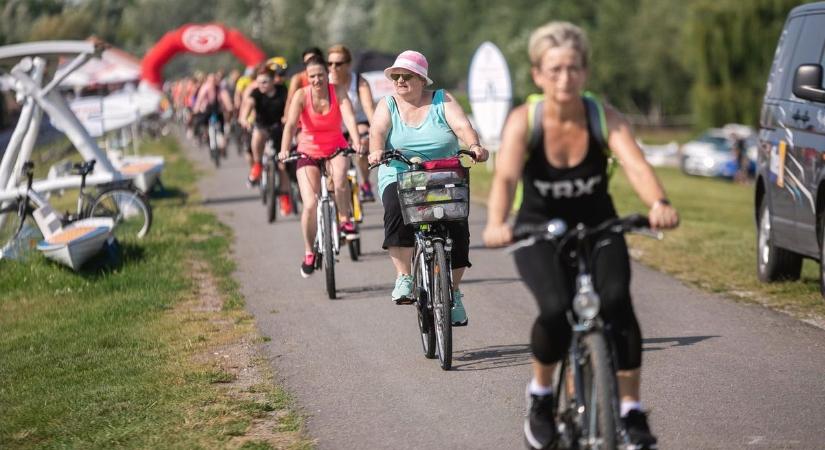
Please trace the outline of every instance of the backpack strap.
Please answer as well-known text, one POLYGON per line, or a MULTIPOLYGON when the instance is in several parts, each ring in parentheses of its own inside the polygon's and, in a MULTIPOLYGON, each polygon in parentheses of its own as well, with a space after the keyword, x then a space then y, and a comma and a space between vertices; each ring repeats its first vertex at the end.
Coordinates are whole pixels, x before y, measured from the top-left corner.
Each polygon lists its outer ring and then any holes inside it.
POLYGON ((544 96, 541 94, 532 94, 527 97, 528 111, 528 133, 527 140, 528 156, 537 145, 541 145, 542 131, 542 116, 541 112, 544 104, 544 96))
POLYGON ((601 148, 608 161, 607 173, 609 179, 613 174, 617 165, 617 161, 609 147, 608 142, 609 133, 606 116, 602 102, 592 93, 585 91, 582 98, 583 98, 588 119, 588 130, 593 136, 597 143, 601 148))

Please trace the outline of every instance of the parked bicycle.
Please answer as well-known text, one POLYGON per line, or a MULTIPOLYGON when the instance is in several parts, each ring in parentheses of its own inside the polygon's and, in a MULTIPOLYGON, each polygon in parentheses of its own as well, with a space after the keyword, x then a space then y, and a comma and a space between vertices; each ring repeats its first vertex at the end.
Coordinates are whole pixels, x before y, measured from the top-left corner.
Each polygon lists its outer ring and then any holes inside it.
POLYGON ((108 183, 98 186, 97 192, 93 195, 86 192, 86 178, 94 169, 97 160, 92 160, 74 164, 71 169, 74 174, 80 175, 81 181, 77 202, 77 207, 74 213, 67 212, 62 219, 64 225, 80 219, 94 217, 109 217, 114 219, 115 225, 113 233, 117 239, 123 242, 125 238, 136 238, 141 239, 147 235, 151 227, 153 218, 152 211, 148 198, 128 181, 108 183))
POLYGON ((356 152, 351 148, 339 148, 329 156, 322 158, 311 158, 300 153, 294 153, 282 161, 286 163, 296 161, 301 158, 309 158, 317 163, 320 171, 320 191, 318 198, 316 213, 316 220, 317 224, 315 241, 313 245, 315 269, 324 268, 325 272, 326 290, 330 299, 336 299, 335 268, 336 258, 340 251, 340 242, 341 236, 338 221, 337 209, 331 192, 328 186, 327 162, 340 154, 349 155, 356 152))
MULTIPOLYGON (((60 217, 60 221, 64 226, 82 219, 98 217, 108 217, 114 220, 113 234, 121 242, 129 238, 143 238, 149 232, 152 222, 152 211, 148 201, 142 193, 128 182, 116 182, 98 186, 99 190, 93 195, 86 191, 86 176, 94 170, 95 160, 73 164, 73 173, 80 175, 81 179, 76 212, 67 212, 60 217)), ((7 202, 0 210, 0 248, 5 248, 17 238, 26 220, 37 208, 48 204, 47 200, 32 189, 34 163, 30 161, 23 164, 23 173, 27 180, 27 190, 15 200, 7 202)))
POLYGON ((600 247, 593 239, 606 233, 625 233, 632 232, 661 239, 661 233, 650 232, 648 219, 636 213, 627 217, 610 219, 595 227, 587 227, 581 224, 570 230, 563 221, 556 219, 541 225, 518 226, 513 233, 516 242, 508 250, 512 251, 545 240, 556 242, 556 255, 577 267, 576 288, 567 316, 574 332, 567 355, 558 365, 553 379, 554 393, 554 413, 557 427, 558 439, 555 448, 612 450, 614 449, 634 449, 620 419, 620 406, 616 376, 616 348, 600 315, 600 299, 593 284, 591 264, 600 247))
POLYGON ((397 189, 404 223, 416 227, 415 244, 412 258, 413 294, 412 301, 416 306, 423 352, 426 358, 438 358, 442 370, 450 370, 452 363, 452 334, 451 311, 453 304, 452 264, 450 254, 453 243, 445 222, 467 219, 469 212, 469 172, 459 161, 458 155, 475 156, 472 152, 460 150, 455 157, 429 161, 420 161, 416 158, 409 159, 403 153, 403 149, 385 151, 379 163, 371 165, 370 170, 393 160, 404 162, 411 170, 398 173, 397 189))

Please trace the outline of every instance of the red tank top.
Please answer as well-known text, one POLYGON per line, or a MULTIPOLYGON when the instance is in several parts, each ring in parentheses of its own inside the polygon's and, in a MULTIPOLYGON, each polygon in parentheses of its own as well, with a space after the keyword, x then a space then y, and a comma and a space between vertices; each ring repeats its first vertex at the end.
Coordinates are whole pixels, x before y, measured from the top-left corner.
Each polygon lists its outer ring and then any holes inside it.
POLYGON ((312 107, 311 85, 304 88, 304 106, 300 118, 302 130, 298 140, 298 151, 311 157, 318 158, 329 156, 338 148, 346 147, 347 143, 342 132, 342 116, 333 85, 328 85, 330 106, 327 114, 318 114, 312 107))

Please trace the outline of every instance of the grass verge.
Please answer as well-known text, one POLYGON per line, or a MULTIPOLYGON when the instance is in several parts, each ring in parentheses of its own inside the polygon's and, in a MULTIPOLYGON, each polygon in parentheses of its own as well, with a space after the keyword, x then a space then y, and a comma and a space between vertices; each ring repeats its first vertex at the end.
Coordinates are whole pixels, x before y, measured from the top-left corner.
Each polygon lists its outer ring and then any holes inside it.
POLYGON ((149 236, 141 242, 124 242, 122 266, 74 273, 35 254, 25 261, 0 261, 0 380, 0 448, 308 448, 312 446, 302 433, 302 417, 293 411, 288 395, 275 386, 265 363, 257 358, 258 336, 231 274, 234 267, 228 256, 231 231, 194 201, 196 173, 171 138, 148 144, 145 152, 166 156, 166 193, 152 201, 155 222, 149 236))
MULTIPOLYGON (((628 237, 632 255, 645 264, 709 291, 763 304, 792 314, 803 319, 821 323, 825 317, 825 305, 819 292, 818 263, 806 259, 800 281, 769 284, 761 283, 756 276, 756 247, 753 202, 753 187, 721 180, 687 176, 675 168, 656 168, 657 173, 665 187, 671 200, 680 212, 682 223, 678 229, 666 233, 664 241, 656 241, 637 236, 628 237)), ((633 191, 623 173, 619 169, 611 181, 611 193, 620 214, 647 211, 633 191)), ((482 167, 475 167, 472 174, 473 197, 479 201, 486 201, 491 175, 482 167)))

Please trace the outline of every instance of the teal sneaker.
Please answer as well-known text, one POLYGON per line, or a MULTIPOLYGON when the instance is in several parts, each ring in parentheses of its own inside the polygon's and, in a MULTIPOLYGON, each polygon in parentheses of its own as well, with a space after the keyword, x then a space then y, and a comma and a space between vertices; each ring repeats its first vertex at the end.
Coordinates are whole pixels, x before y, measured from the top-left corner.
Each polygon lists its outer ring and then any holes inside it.
POLYGON ((453 293, 453 306, 451 310, 451 321, 453 326, 464 326, 468 325, 468 318, 462 300, 463 295, 459 289, 455 289, 453 293))
POLYGON ((411 304, 415 301, 412 297, 413 276, 402 274, 397 277, 394 290, 391 295, 394 302, 399 305, 406 304, 411 304))

